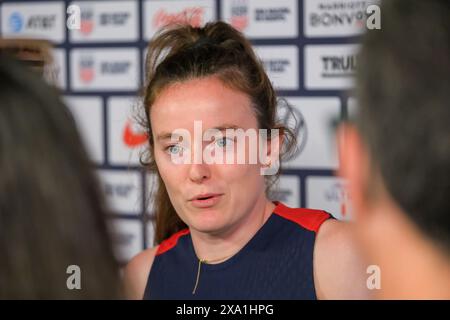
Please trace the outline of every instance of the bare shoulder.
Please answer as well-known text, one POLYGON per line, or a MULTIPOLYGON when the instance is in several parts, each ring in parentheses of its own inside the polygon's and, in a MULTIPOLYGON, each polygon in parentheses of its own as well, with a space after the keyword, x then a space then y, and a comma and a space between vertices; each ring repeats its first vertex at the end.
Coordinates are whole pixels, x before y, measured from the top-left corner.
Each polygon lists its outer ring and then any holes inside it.
POLYGON ((352 226, 349 222, 345 222, 333 219, 328 219, 322 224, 317 233, 316 238, 316 246, 318 245, 322 247, 325 246, 325 248, 320 249, 336 249, 332 246, 340 246, 351 245, 352 235, 352 226))
POLYGON ((158 246, 150 248, 143 251, 132 258, 125 268, 124 273, 123 281, 124 285, 125 294, 128 299, 142 299, 143 297, 149 273, 154 260, 154 258, 158 248, 158 246))
POLYGON ((353 232, 354 226, 349 222, 345 222, 329 219, 322 224, 317 234, 314 252, 314 277, 317 297, 320 299, 365 299, 370 298, 368 290, 366 286, 366 269, 358 244, 354 241, 353 232))

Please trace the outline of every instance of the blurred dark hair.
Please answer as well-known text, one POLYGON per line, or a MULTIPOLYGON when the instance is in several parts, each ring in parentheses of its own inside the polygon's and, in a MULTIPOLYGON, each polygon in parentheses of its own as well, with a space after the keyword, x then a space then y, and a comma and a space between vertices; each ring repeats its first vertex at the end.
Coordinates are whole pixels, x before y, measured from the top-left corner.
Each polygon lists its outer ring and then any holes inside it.
POLYGON ((118 268, 113 253, 105 221, 105 210, 97 181, 71 115, 54 88, 50 87, 38 75, 4 56, 0 56, 0 299, 78 299, 119 298, 118 268), (65 273, 69 265, 78 265, 81 270, 81 290, 69 290, 65 284, 70 274, 65 273))
POLYGON ((378 167, 388 191, 419 228, 436 241, 450 249, 450 0, 390 0, 382 2, 381 11, 381 30, 369 30, 364 37, 359 59, 358 88, 359 111, 357 115, 357 125, 368 145, 372 158, 378 167))
POLYGON ((42 76, 46 77, 55 82, 56 80, 56 75, 52 73, 51 66, 53 62, 53 58, 51 53, 52 45, 48 40, 42 39, 12 38, 0 38, 0 54, 8 55, 19 61, 23 64, 27 65, 28 68, 36 72, 42 76))

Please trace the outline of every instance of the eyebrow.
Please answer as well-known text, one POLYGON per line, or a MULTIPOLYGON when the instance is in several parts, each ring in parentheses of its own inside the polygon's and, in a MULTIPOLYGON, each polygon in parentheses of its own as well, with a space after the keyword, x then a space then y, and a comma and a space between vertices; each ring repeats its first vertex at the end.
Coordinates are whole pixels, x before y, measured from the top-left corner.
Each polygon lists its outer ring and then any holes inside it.
MULTIPOLYGON (((224 124, 222 125, 207 129, 206 131, 216 129, 214 130, 224 131, 228 129, 244 129, 238 126, 229 124, 224 124)), ((157 136, 157 140, 159 141, 171 139, 173 135, 173 137, 178 137, 181 135, 171 133, 169 132, 164 132, 158 135, 157 136)))

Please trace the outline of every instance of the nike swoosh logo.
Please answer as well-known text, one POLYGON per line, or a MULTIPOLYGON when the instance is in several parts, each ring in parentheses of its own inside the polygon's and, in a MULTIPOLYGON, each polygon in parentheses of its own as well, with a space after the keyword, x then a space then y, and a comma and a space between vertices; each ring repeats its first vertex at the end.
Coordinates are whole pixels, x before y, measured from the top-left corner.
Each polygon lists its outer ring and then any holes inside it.
POLYGON ((132 130, 130 122, 127 122, 123 133, 123 140, 126 145, 130 147, 135 147, 140 145, 143 144, 148 141, 148 135, 145 133, 136 133, 132 130))

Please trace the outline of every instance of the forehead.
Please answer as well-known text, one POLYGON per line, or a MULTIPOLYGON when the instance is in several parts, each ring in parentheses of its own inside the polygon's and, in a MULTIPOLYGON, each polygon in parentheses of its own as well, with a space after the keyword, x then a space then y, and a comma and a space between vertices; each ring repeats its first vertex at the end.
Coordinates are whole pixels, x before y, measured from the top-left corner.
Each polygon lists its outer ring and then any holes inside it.
POLYGON ((207 77, 209 78, 195 79, 173 84, 162 90, 151 107, 150 114, 153 132, 157 134, 162 131, 172 131, 179 128, 190 130, 194 128, 194 121, 202 121, 202 125, 203 129, 218 127, 224 124, 234 125, 245 129, 257 127, 257 121, 253 109, 251 105, 251 101, 247 94, 223 85, 222 81, 215 77, 207 77))

